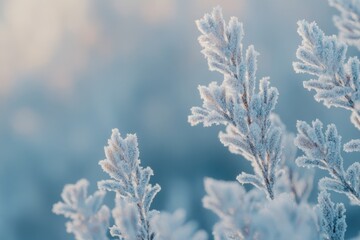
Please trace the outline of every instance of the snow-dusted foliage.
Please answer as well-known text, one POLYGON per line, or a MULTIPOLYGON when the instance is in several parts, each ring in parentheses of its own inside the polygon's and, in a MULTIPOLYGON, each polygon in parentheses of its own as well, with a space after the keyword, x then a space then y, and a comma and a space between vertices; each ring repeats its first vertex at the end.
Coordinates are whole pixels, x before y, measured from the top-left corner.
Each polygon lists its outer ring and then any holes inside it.
POLYGON ((201 123, 205 126, 222 124, 226 126, 226 131, 219 134, 220 141, 233 153, 241 155, 251 162, 254 169, 254 174, 242 173, 236 179, 241 183, 250 183, 265 191, 270 199, 274 199, 274 186, 281 156, 281 130, 272 123, 270 117, 278 99, 278 92, 276 88, 270 87, 269 78, 263 78, 259 82, 256 78, 257 64, 256 59, 258 55, 253 46, 249 46, 244 53, 242 39, 244 34, 242 24, 234 16, 226 25, 220 7, 216 7, 212 12, 196 22, 201 34, 199 41, 203 48, 202 52, 208 61, 210 70, 223 74, 224 79, 222 83, 213 82, 206 86, 199 86, 199 90, 203 103, 202 107, 193 107, 188 120, 193 126, 201 123))
POLYGON ((360 50, 360 0, 329 0, 329 4, 334 7, 340 11, 340 16, 335 16, 333 20, 335 24, 339 30, 339 36, 341 40, 350 45, 356 46, 360 50))
POLYGON ((328 125, 324 134, 323 128, 323 124, 318 120, 313 121, 311 126, 305 122, 299 121, 297 124, 298 134, 295 141, 296 145, 304 152, 303 156, 299 157, 296 161, 299 166, 306 167, 315 167, 326 170, 330 174, 331 178, 327 177, 322 178, 319 183, 321 188, 330 190, 346 194, 353 204, 360 205, 360 163, 356 162, 349 166, 345 172, 343 165, 343 158, 341 154, 341 137, 337 132, 335 125, 328 125))
POLYGON ((207 236, 206 232, 197 230, 197 224, 193 222, 186 222, 186 216, 185 211, 179 209, 173 213, 169 213, 163 212, 156 215, 152 220, 151 225, 156 233, 154 240, 206 240, 207 236))
MULTIPOLYGON (((310 125, 300 120, 297 124, 298 136, 287 132, 285 126, 277 115, 273 113, 278 97, 277 89, 270 86, 268 77, 257 81, 256 75, 258 54, 251 45, 244 51, 242 41, 244 33, 241 23, 234 17, 225 24, 220 7, 215 7, 212 13, 195 22, 201 33, 199 40, 210 69, 223 75, 223 82, 213 82, 206 86, 198 86, 203 103, 201 107, 193 107, 188 120, 193 126, 202 123, 205 127, 215 125, 224 125, 227 129, 219 134, 220 141, 233 153, 240 155, 250 161, 254 170, 254 174, 242 173, 232 182, 216 180, 209 178, 204 179, 206 195, 203 199, 203 206, 218 215, 218 221, 213 228, 214 240, 301 240, 305 239, 344 240, 347 226, 345 220, 345 206, 341 203, 333 204, 327 189, 346 194, 354 205, 360 205, 360 162, 353 163, 345 170, 343 164, 342 149, 347 152, 360 151, 360 139, 354 139, 343 145, 335 125, 328 125, 324 132, 322 122, 316 120, 310 125), (331 177, 323 177, 319 182, 321 191, 318 197, 318 203, 315 207, 307 201, 313 185, 313 172, 300 167, 316 167, 327 171, 331 177), (305 155, 296 158, 297 148, 301 149, 305 155), (251 183, 253 188, 246 190, 242 184, 251 183)), ((154 171, 149 167, 141 167, 137 137, 130 134, 123 138, 115 128, 105 148, 106 159, 99 162, 100 166, 111 178, 98 182, 99 191, 91 196, 87 196, 88 181, 82 179, 74 185, 66 185, 62 194, 63 201, 54 205, 53 211, 71 219, 67 224, 68 232, 73 233, 77 239, 108 239, 110 235, 115 239, 126 240, 207 240, 207 234, 203 231, 198 231, 195 223, 186 221, 184 210, 180 210, 170 213, 151 210, 151 203, 161 187, 157 184, 153 185, 149 183, 154 171), (110 210, 101 203, 105 195, 105 190, 115 192, 115 206, 111 213, 115 224, 109 228, 110 210)), ((296 52, 299 62, 293 63, 296 72, 314 75, 316 79, 305 81, 304 88, 316 90, 315 99, 329 107, 334 106, 351 110, 353 124, 360 129, 359 77, 360 63, 356 57, 346 60, 347 46, 334 36, 325 36, 315 23, 300 21, 298 31, 304 40, 296 52)), ((335 18, 343 33, 339 34, 345 39, 353 37, 354 42, 348 42, 356 45, 355 37, 358 29, 352 29, 355 35, 350 35, 349 21, 356 19, 356 14, 345 15, 347 10, 357 12, 356 1, 330 0, 330 3, 342 11, 342 17, 335 18)))
MULTIPOLYGON (((98 185, 100 189, 116 192, 117 196, 125 201, 117 206, 117 208, 128 207, 132 209, 124 209, 119 211, 125 212, 138 220, 138 226, 128 232, 136 231, 135 235, 139 239, 152 239, 152 234, 149 221, 152 214, 150 211, 150 206, 155 196, 160 190, 160 186, 158 185, 152 186, 149 182, 153 172, 151 168, 149 167, 144 168, 140 166, 138 144, 136 135, 127 134, 126 138, 122 138, 118 130, 114 128, 112 134, 108 142, 108 146, 105 147, 105 151, 106 159, 99 162, 102 168, 113 179, 100 181, 98 185)), ((119 232, 116 230, 126 228, 128 222, 119 221, 123 226, 116 226, 112 229, 112 233, 119 232)), ((133 238, 125 238, 129 240, 133 238)))
POLYGON ((98 184, 99 191, 95 192, 93 196, 87 196, 88 181, 83 179, 72 185, 65 185, 62 196, 64 202, 56 203, 53 208, 53 212, 57 214, 61 214, 71 219, 67 224, 67 231, 74 234, 77 240, 103 240, 108 239, 107 234, 109 227, 110 209, 102 204, 103 199, 105 195, 105 190, 115 192, 115 206, 112 213, 115 225, 110 228, 110 235, 116 239, 125 240, 160 240, 164 239, 171 240, 206 240, 207 236, 205 232, 196 230, 196 224, 190 222, 185 224, 185 217, 182 211, 176 212, 172 215, 164 212, 160 213, 154 210, 150 210, 150 206, 155 196, 160 190, 160 186, 156 184, 153 186, 149 182, 153 172, 150 167, 143 168, 140 164, 138 144, 136 135, 127 134, 126 138, 122 138, 118 130, 113 128, 112 134, 105 149, 106 159, 99 162, 102 168, 112 179, 100 181, 98 184))
POLYGON ((239 239, 259 239, 282 240, 289 239, 289 235, 294 239, 318 239, 319 233, 316 227, 316 216, 309 205, 305 202, 298 204, 295 200, 294 196, 290 194, 282 193, 273 200, 268 201, 265 197, 263 192, 255 188, 247 192, 238 182, 230 182, 220 181, 208 178, 205 182, 206 195, 203 200, 204 206, 212 211, 218 216, 220 220, 214 227, 214 236, 216 240, 239 239))
POLYGON ((351 122, 360 130, 360 84, 359 77, 360 63, 357 57, 351 57, 346 61, 346 56, 347 48, 346 44, 340 41, 334 36, 326 36, 316 24, 315 22, 309 23, 304 20, 298 22, 298 32, 302 39, 302 43, 297 50, 296 55, 299 61, 293 63, 294 68, 297 73, 307 73, 316 77, 318 79, 312 79, 304 82, 304 87, 309 90, 316 90, 315 99, 321 101, 328 107, 340 107, 352 111, 351 122))
POLYGON ((74 233, 76 240, 103 240, 108 239, 106 235, 109 226, 110 210, 106 206, 102 204, 105 193, 104 191, 98 191, 88 197, 87 191, 89 184, 88 180, 82 179, 75 184, 69 184, 65 186, 61 195, 63 202, 56 203, 53 207, 53 212, 56 214, 63 215, 72 220, 66 223, 67 233, 74 233))
POLYGON ((330 198, 330 194, 325 191, 321 191, 318 197, 318 204, 316 207, 319 217, 319 222, 320 230, 322 235, 322 239, 337 240, 345 239, 344 238, 347 226, 345 219, 346 218, 345 213, 345 208, 342 203, 334 204, 330 198))

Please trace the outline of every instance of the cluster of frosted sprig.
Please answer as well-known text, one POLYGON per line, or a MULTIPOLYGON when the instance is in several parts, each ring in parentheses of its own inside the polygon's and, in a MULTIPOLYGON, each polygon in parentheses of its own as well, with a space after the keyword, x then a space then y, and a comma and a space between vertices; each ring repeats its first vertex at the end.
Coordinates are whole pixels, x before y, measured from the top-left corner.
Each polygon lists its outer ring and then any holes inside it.
POLYGON ((227 25, 222 16, 221 9, 217 6, 211 14, 207 14, 196 23, 202 35, 198 39, 203 48, 202 52, 208 61, 210 70, 220 72, 225 77, 221 84, 213 82, 208 86, 199 86, 200 95, 203 101, 202 107, 195 107, 191 109, 192 114, 189 118, 189 122, 193 125, 201 123, 205 126, 210 126, 214 124, 221 124, 226 126, 226 132, 220 132, 219 137, 221 142, 232 152, 243 156, 252 163, 255 174, 242 173, 236 179, 241 183, 250 183, 265 191, 270 199, 274 199, 274 188, 279 162, 281 158, 281 130, 272 124, 270 117, 277 101, 278 93, 277 89, 270 86, 268 78, 264 78, 259 81, 259 90, 257 90, 257 83, 256 76, 257 64, 256 59, 258 54, 253 46, 249 46, 244 54, 242 40, 244 34, 242 24, 233 16, 227 25))
POLYGON ((350 45, 352 45, 360 49, 360 0, 329 0, 329 4, 334 7, 340 11, 340 16, 334 16, 334 22, 339 30, 339 36, 341 40, 350 45))
POLYGON ((347 45, 338 40, 336 36, 326 36, 316 24, 315 22, 309 23, 304 20, 298 22, 298 32, 302 39, 302 43, 297 50, 296 55, 299 61, 293 63, 294 68, 297 73, 307 73, 318 78, 312 79, 304 82, 304 87, 309 90, 316 90, 315 100, 323 102, 326 107, 339 107, 347 109, 351 111, 351 122, 360 130, 360 83, 359 79, 360 63, 357 57, 350 57, 346 62, 347 45))
POLYGON ((153 186, 149 182, 153 172, 150 167, 143 168, 140 164, 138 144, 136 135, 127 134, 126 138, 122 138, 118 130, 114 129, 105 149, 106 159, 99 162, 104 171, 110 175, 111 179, 98 182, 99 190, 93 195, 88 197, 87 193, 88 181, 83 179, 74 185, 65 185, 62 196, 64 202, 60 202, 54 205, 53 211, 57 214, 61 214, 72 220, 67 223, 67 231, 74 234, 77 240, 103 240, 107 239, 110 214, 109 208, 103 205, 102 202, 105 195, 105 190, 116 192, 115 203, 115 207, 112 211, 112 215, 115 223, 110 229, 111 236, 121 240, 163 240, 167 239, 196 240, 206 240, 208 235, 203 231, 197 231, 194 223, 185 223, 185 214, 177 212, 173 214, 161 213, 154 210, 150 210, 150 206, 155 196, 160 190, 160 186, 156 184, 153 186), (169 233, 177 234, 171 236, 169 239, 169 233))
POLYGON ((78 240, 86 240, 90 239, 99 240, 104 240, 108 239, 106 235, 108 230, 109 224, 110 212, 109 208, 102 204, 105 193, 104 191, 98 191, 88 197, 87 190, 90 183, 85 179, 81 179, 75 184, 69 184, 65 186, 61 195, 63 202, 56 203, 53 207, 53 212, 71 219, 72 220, 66 223, 67 233, 73 233, 78 240))
MULTIPOLYGON (((304 152, 303 156, 299 157, 296 161, 299 166, 306 167, 315 167, 326 170, 330 174, 331 178, 325 177, 320 180, 319 184, 321 188, 346 194, 353 204, 360 205, 360 163, 356 162, 349 166, 345 172, 343 165, 343 158, 341 154, 342 149, 341 140, 341 136, 339 136, 336 127, 332 124, 327 126, 325 133, 323 131, 323 124, 318 120, 315 121, 313 121, 312 126, 304 122, 300 121, 297 124, 298 134, 295 141, 296 145, 304 152)), ((360 147, 359 140, 353 140, 343 146, 346 151, 359 151, 360 147)))

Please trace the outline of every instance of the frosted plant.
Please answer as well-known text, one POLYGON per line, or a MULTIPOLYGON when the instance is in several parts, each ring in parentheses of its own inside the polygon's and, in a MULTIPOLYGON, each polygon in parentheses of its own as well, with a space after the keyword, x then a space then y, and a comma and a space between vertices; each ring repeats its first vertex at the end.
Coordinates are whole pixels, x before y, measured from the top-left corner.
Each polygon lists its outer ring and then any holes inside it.
POLYGON ((251 45, 244 54, 241 42, 243 35, 242 25, 233 17, 227 25, 223 20, 220 8, 215 8, 211 14, 207 14, 197 22, 198 27, 202 34, 199 39, 200 43, 204 49, 203 52, 208 61, 210 70, 214 70, 223 74, 224 80, 220 85, 213 81, 208 87, 202 86, 198 87, 203 101, 202 107, 193 107, 189 122, 193 125, 201 123, 205 126, 217 125, 221 124, 226 126, 226 133, 221 132, 219 136, 221 141, 231 152, 242 155, 251 162, 254 169, 255 175, 243 173, 236 178, 241 183, 250 183, 257 187, 247 192, 238 182, 217 181, 209 178, 205 180, 205 189, 207 194, 203 200, 203 205, 215 213, 220 219, 213 229, 213 233, 216 240, 268 239, 279 240, 286 239, 290 236, 294 239, 320 239, 320 233, 316 227, 317 217, 306 200, 312 187, 312 174, 298 169, 294 162, 296 154, 296 148, 293 143, 294 136, 288 133, 278 117, 272 113, 276 103, 278 94, 276 88, 270 88, 268 79, 260 80, 259 91, 256 91, 256 58, 257 54, 251 45), (281 155, 281 147, 285 148, 281 155))
MULTIPOLYGON (((299 120, 297 124, 298 134, 295 141, 297 146, 304 152, 303 156, 299 157, 296 161, 299 166, 306 167, 317 167, 326 170, 330 174, 331 178, 325 177, 320 180, 319 184, 322 189, 326 189, 346 194, 353 204, 360 205, 360 164, 356 162, 349 166, 345 172, 343 165, 343 158, 341 154, 341 136, 338 135, 336 127, 332 124, 327 126, 325 133, 322 131, 323 124, 318 120, 312 122, 312 126, 299 120)), ((348 151, 351 144, 348 144, 344 146, 348 151)))
POLYGON ((316 77, 318 79, 312 79, 304 82, 304 87, 309 90, 316 90, 315 100, 322 101, 328 107, 339 107, 347 109, 351 111, 351 122, 360 130, 360 86, 359 77, 360 63, 357 57, 350 57, 346 62, 347 45, 337 40, 336 36, 325 36, 315 22, 309 23, 304 20, 298 22, 298 32, 302 39, 302 43, 297 50, 296 55, 299 61, 293 63, 294 68, 297 73, 307 73, 316 77))
POLYGON ((220 132, 219 137, 221 142, 233 153, 241 155, 251 162, 254 169, 254 174, 242 173, 236 178, 241 184, 250 183, 265 191, 270 199, 274 199, 274 186, 281 156, 281 134, 280 129, 272 124, 270 117, 277 101, 278 93, 277 89, 270 86, 268 78, 264 78, 259 81, 259 90, 257 90, 257 83, 256 76, 257 66, 256 59, 258 54, 253 46, 249 46, 244 54, 242 40, 244 34, 242 24, 233 16, 227 25, 223 19, 220 7, 216 7, 211 14, 207 14, 196 23, 202 35, 198 39, 203 48, 202 52, 208 60, 210 70, 220 72, 225 77, 221 84, 213 82, 208 86, 199 86, 199 90, 203 103, 202 107, 193 107, 188 120, 193 126, 201 123, 205 126, 222 124, 226 126, 226 132, 220 132))
POLYGON ((155 196, 160 190, 160 186, 156 184, 153 186, 149 182, 153 172, 150 167, 143 168, 140 164, 138 144, 136 136, 129 134, 123 139, 117 129, 113 129, 112 134, 105 149, 106 159, 99 162, 103 170, 109 174, 112 179, 102 181, 98 182, 98 188, 101 189, 91 196, 87 196, 88 181, 83 179, 74 185, 65 185, 62 196, 64 202, 56 203, 53 208, 53 212, 57 214, 61 214, 73 220, 67 223, 67 231, 74 234, 77 240, 99 240, 108 239, 107 234, 109 225, 110 211, 108 207, 101 205, 105 194, 105 190, 116 192, 115 201, 115 207, 112 211, 112 215, 116 224, 110 228, 110 234, 117 239, 124 240, 160 240, 164 239, 185 240, 191 239, 196 240, 206 240, 208 236, 202 231, 196 231, 196 226, 192 223, 185 223, 184 217, 181 212, 177 212, 173 215, 165 213, 160 213, 154 210, 150 210, 150 206, 155 196), (170 233, 177 233, 171 237, 170 233))
POLYGON ((88 197, 87 190, 89 183, 86 179, 81 179, 75 184, 70 184, 65 186, 61 195, 63 202, 54 203, 53 210, 54 213, 63 215, 72 220, 66 223, 67 232, 74 234, 77 240, 103 240, 108 239, 106 235, 109 224, 110 213, 109 208, 102 204, 105 193, 104 191, 98 191, 88 197))
POLYGON ((339 30, 339 36, 341 40, 350 45, 356 46, 360 50, 360 0, 329 0, 329 4, 334 7, 340 11, 340 16, 334 16, 334 22, 339 30))
MULTIPOLYGON (((137 239, 152 239, 153 234, 150 228, 150 219, 153 213, 150 210, 150 206, 155 196, 160 190, 160 186, 158 185, 152 186, 149 182, 153 172, 151 168, 149 167, 144 168, 140 166, 138 144, 136 135, 129 134, 123 139, 117 129, 113 129, 111 137, 108 142, 108 146, 105 147, 105 151, 106 159, 99 162, 102 168, 113 179, 100 181, 98 185, 100 189, 116 192, 118 198, 123 198, 127 204, 120 204, 119 209, 122 206, 132 206, 129 208, 135 208, 132 210, 124 209, 123 212, 130 211, 127 213, 131 215, 137 215, 138 223, 135 234, 137 239), (136 208, 136 214, 134 212, 136 208)), ((126 226, 115 226, 111 229, 113 233, 122 228, 126 228, 126 226)))
POLYGON ((321 191, 318 197, 318 201, 317 210, 319 214, 319 220, 320 230, 322 234, 322 239, 337 240, 344 239, 345 234, 347 226, 345 220, 346 216, 345 215, 345 208, 343 204, 335 204, 331 201, 330 196, 326 191, 321 191))
POLYGON ((193 222, 186 222, 186 215, 184 211, 180 209, 176 211, 172 214, 164 212, 158 214, 153 218, 151 223, 152 227, 156 233, 154 240, 206 240, 207 236, 206 232, 202 231, 197 231, 197 225, 193 222))

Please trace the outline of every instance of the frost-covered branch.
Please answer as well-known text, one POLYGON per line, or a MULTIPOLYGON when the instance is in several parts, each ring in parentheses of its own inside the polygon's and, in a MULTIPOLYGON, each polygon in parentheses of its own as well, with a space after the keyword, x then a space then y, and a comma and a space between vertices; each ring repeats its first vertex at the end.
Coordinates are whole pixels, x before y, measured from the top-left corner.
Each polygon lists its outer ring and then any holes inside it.
POLYGON ((67 233, 74 233, 76 240, 106 240, 108 239, 106 235, 109 225, 110 210, 106 206, 102 204, 105 193, 104 191, 98 191, 88 197, 87 191, 89 183, 86 179, 81 179, 75 184, 69 184, 65 186, 61 195, 63 202, 56 203, 53 207, 53 212, 59 215, 63 215, 72 220, 66 223, 67 233))
POLYGON ((343 240, 344 238, 347 226, 345 219, 346 219, 345 213, 346 209, 342 203, 334 204, 330 198, 330 194, 325 191, 321 191, 318 197, 318 204, 316 208, 319 218, 319 222, 320 230, 322 237, 322 239, 329 240, 343 240))
POLYGON ((326 107, 340 107, 352 111, 351 122, 360 130, 360 86, 359 77, 360 63, 357 57, 350 57, 346 62, 347 45, 337 40, 336 36, 325 36, 321 29, 317 26, 315 22, 309 23, 304 20, 298 22, 298 32, 302 39, 302 43, 297 50, 296 55, 299 61, 293 63, 294 68, 297 73, 307 73, 318 78, 304 81, 304 87, 309 90, 316 90, 315 100, 322 101, 326 107))
MULTIPOLYGON (((330 190, 346 194, 353 204, 360 205, 360 163, 356 162, 349 166, 345 172, 343 165, 343 158, 341 154, 341 136, 338 135, 336 127, 332 124, 327 126, 325 133, 323 131, 323 124, 318 120, 312 122, 312 126, 299 120, 297 124, 298 134, 295 141, 296 145, 304 152, 303 156, 299 157, 296 161, 299 166, 306 167, 317 167, 326 170, 330 174, 331 178, 327 177, 322 178, 319 183, 321 188, 330 190)), ((349 149, 349 144, 345 144, 349 149)))
POLYGON ((360 0, 329 0, 329 4, 334 7, 340 11, 340 16, 334 16, 333 20, 336 26, 339 30, 339 36, 341 40, 350 45, 352 45, 360 49, 360 0))
POLYGON ((243 49, 242 40, 244 34, 242 24, 233 16, 226 25, 221 12, 221 8, 216 7, 211 14, 207 14, 196 23, 202 35, 198 39, 203 48, 202 52, 208 61, 209 69, 223 74, 224 80, 220 85, 214 81, 208 86, 199 86, 200 95, 203 101, 202 107, 192 107, 189 121, 193 126, 201 123, 205 126, 222 124, 226 126, 226 132, 220 132, 219 137, 221 142, 232 152, 243 156, 252 163, 255 174, 242 173, 236 179, 242 183, 250 183, 265 191, 270 199, 274 199, 274 186, 279 164, 281 157, 281 134, 280 129, 274 126, 270 119, 271 114, 275 107, 279 93, 276 88, 271 87, 268 78, 263 78, 258 83, 256 79, 257 61, 257 53, 251 45, 244 53, 243 49), (259 89, 256 88, 259 83, 259 89))
POLYGON ((100 189, 116 192, 118 198, 122 199, 117 204, 114 216, 116 224, 110 231, 115 236, 126 239, 135 239, 148 240, 153 239, 153 233, 150 227, 150 221, 153 211, 150 211, 150 206, 155 196, 160 190, 160 185, 152 186, 149 182, 153 172, 150 167, 143 168, 140 165, 138 145, 136 135, 127 135, 126 138, 122 138, 118 130, 114 128, 112 134, 108 142, 108 146, 105 147, 105 151, 106 159, 99 162, 103 170, 113 179, 101 181, 98 184, 100 189), (125 219, 120 212, 129 217, 125 219), (136 238, 128 237, 130 236, 136 236, 136 238), (117 217, 122 218, 117 220, 117 217))

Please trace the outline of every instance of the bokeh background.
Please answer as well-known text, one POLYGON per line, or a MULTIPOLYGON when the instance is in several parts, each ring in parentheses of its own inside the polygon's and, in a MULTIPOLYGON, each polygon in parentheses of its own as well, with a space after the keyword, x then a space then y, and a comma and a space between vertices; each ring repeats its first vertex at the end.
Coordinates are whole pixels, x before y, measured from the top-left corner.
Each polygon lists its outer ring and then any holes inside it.
MULTIPOLYGON (((359 132, 349 123, 349 112, 339 109, 328 109, 313 99, 313 94, 303 89, 301 81, 310 77, 295 74, 291 66, 300 39, 296 32, 296 21, 302 19, 315 20, 328 35, 338 33, 331 21, 335 11, 329 7, 326 0, 153 0, 0 0, 0 239, 13 240, 74 239, 64 231, 65 218, 51 214, 52 203, 59 201, 64 184, 73 183, 81 178, 87 178, 92 183, 90 192, 96 189, 96 182, 107 177, 96 163, 104 158, 103 147, 111 133, 111 129, 117 127, 123 133, 138 133, 142 161, 145 166, 151 166, 155 173, 152 182, 161 184, 162 188, 153 205, 155 209, 172 211, 178 208, 186 208, 189 219, 195 220, 210 233, 215 219, 213 214, 201 207, 201 200, 204 194, 203 181, 205 176, 232 181, 242 171, 251 171, 249 163, 238 156, 230 154, 217 139, 218 128, 191 127, 187 122, 190 107, 201 103, 197 90, 198 85, 221 79, 220 74, 209 72, 197 42, 198 32, 193 22, 217 5, 222 5, 225 18, 235 15, 244 23, 246 35, 244 41, 245 45, 253 44, 260 53, 258 77, 271 76, 272 84, 279 89, 280 95, 277 111, 290 131, 295 131, 296 119, 309 121, 319 118, 325 123, 336 123, 344 141, 359 137, 359 132)), ((345 196, 333 194, 333 200, 346 202, 347 207, 348 237, 356 235, 360 215, 359 208, 350 207, 345 196)), ((344 154, 347 165, 360 158, 359 154, 344 154)), ((107 202, 112 205, 113 195, 108 193, 107 202)), ((350 54, 360 54, 350 47, 350 54)), ((316 198, 316 189, 311 198, 313 202, 316 198)))

